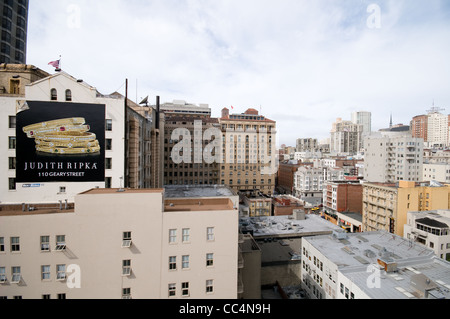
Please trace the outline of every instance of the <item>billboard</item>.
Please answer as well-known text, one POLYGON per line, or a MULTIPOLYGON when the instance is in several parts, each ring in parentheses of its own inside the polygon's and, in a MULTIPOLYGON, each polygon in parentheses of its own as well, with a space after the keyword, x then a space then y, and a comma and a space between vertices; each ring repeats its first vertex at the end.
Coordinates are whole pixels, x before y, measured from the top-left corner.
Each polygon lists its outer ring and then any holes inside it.
POLYGON ((103 182, 105 178, 105 104, 67 103, 43 101, 27 101, 27 107, 16 115, 16 183, 67 182, 103 182))

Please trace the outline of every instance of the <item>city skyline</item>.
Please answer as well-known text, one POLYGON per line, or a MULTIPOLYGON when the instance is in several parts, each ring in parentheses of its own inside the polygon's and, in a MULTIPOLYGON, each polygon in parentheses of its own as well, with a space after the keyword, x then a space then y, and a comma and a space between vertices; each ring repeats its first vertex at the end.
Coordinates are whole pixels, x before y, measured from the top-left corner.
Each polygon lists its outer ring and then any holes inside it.
POLYGON ((254 108, 278 123, 278 144, 294 145, 298 137, 329 138, 332 123, 339 117, 350 121, 352 112, 367 111, 372 113, 372 126, 374 131, 388 127, 391 113, 395 124, 401 123, 407 125, 414 115, 424 114, 434 101, 437 106, 445 108, 450 104, 450 94, 447 83, 450 73, 450 63, 445 54, 450 50, 449 3, 444 1, 339 1, 285 1, 281 4, 270 1, 172 1, 163 3, 142 1, 113 1, 79 2, 42 0, 30 2, 29 15, 27 62, 50 72, 55 71, 48 63, 61 57, 61 69, 76 77, 84 79, 105 94, 125 91, 125 79, 129 80, 129 98, 138 103, 145 97, 161 96, 162 103, 180 99, 195 104, 210 104, 213 117, 219 117, 221 108, 233 106, 232 113, 242 113, 249 108, 254 108))

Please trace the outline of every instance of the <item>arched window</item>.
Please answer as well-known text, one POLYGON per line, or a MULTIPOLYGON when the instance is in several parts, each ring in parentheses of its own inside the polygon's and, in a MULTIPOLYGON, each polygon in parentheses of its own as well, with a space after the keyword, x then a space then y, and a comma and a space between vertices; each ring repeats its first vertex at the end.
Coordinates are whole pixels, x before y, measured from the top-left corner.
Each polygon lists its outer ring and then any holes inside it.
POLYGON ((72 97, 71 90, 67 89, 65 92, 65 100, 68 101, 72 101, 72 97))
POLYGON ((51 99, 52 101, 56 101, 57 99, 57 90, 53 88, 52 90, 51 88, 51 99))

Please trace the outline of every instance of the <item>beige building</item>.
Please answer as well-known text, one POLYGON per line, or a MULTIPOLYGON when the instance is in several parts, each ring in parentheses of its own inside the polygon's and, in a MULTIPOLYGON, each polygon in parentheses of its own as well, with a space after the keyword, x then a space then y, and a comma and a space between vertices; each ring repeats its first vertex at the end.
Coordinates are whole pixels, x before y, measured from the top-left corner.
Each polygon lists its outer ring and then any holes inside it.
POLYGON ((278 164, 275 159, 276 157, 275 141, 276 137, 276 122, 260 115, 258 111, 254 109, 248 109, 244 114, 230 114, 229 109, 225 108, 222 111, 222 116, 219 120, 223 136, 223 159, 220 169, 220 183, 229 186, 235 191, 248 192, 257 190, 266 195, 272 195, 275 188, 276 169, 273 168, 278 164), (263 156, 266 158, 262 161, 263 156))
POLYGON ((219 298, 230 299, 237 298, 238 270, 238 196, 225 187, 185 188, 132 190, 128 189, 93 189, 76 196, 74 210, 1 211, 0 216, 0 296, 4 298, 48 299, 119 299, 123 298, 150 299, 185 298, 204 299, 219 298))
POLYGON ((436 185, 428 183, 418 183, 405 181, 401 181, 397 184, 377 183, 363 183, 363 219, 362 232, 383 230, 403 237, 404 225, 407 224, 407 213, 413 211, 424 211, 440 209, 449 209, 449 201, 450 187, 447 185, 436 185))

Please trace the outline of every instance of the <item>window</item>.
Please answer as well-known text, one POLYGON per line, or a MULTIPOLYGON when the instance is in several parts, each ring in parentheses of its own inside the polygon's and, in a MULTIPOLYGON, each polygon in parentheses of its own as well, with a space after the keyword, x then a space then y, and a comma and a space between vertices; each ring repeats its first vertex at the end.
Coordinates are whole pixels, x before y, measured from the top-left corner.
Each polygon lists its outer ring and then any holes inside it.
POLYGON ((8 179, 9 187, 8 185, 9 189, 10 190, 16 190, 16 179, 14 178, 10 178, 8 179))
POLYGON ((122 299, 131 299, 131 288, 123 288, 122 291, 122 299))
POLYGON ((66 279, 66 265, 64 264, 60 264, 56 266, 57 280, 60 281, 61 281, 66 279))
POLYGON ((66 244, 65 235, 57 235, 56 238, 56 246, 55 251, 65 251, 66 249, 66 244))
POLYGON ((105 188, 111 188, 112 186, 112 178, 110 177, 105 177, 105 188))
POLYGON ((0 252, 5 252, 5 250, 4 237, 0 237, 0 252))
POLYGON ((106 125, 105 130, 108 131, 112 131, 112 120, 110 119, 106 119, 106 125))
POLYGON ((9 149, 11 150, 16 149, 16 137, 10 137, 12 136, 8 137, 8 141, 9 149))
POLYGON ((11 252, 19 252, 20 250, 20 238, 18 237, 11 237, 11 252))
POLYGON ((127 232, 123 232, 122 247, 123 248, 127 248, 131 247, 132 243, 131 231, 125 231, 127 232))
POLYGON ((57 294, 57 299, 61 300, 66 299, 66 294, 64 293, 59 293, 61 294, 57 294))
POLYGON ((10 94, 20 94, 20 80, 12 79, 10 79, 10 94))
POLYGON ((16 116, 9 116, 9 128, 16 128, 16 116))
POLYGON ((50 241, 49 236, 41 236, 40 239, 40 249, 42 252, 46 252, 50 251, 50 241))
POLYGON ((112 169, 112 158, 105 158, 105 169, 112 169))
POLYGON ((207 241, 213 241, 215 239, 214 232, 214 227, 208 227, 207 230, 207 241))
POLYGON ((16 158, 14 157, 10 157, 8 158, 9 162, 9 166, 8 166, 10 170, 12 170, 16 169, 16 158))
POLYGON ((183 242, 189 242, 190 238, 190 229, 188 228, 186 228, 182 230, 182 238, 183 242))
POLYGON ((21 268, 17 266, 13 267, 12 268, 12 278, 11 283, 15 283, 16 284, 20 282, 21 280, 21 268))
POLYGON ((176 256, 170 256, 169 259, 169 270, 175 270, 177 269, 176 256))
POLYGON ((7 281, 6 272, 6 268, 4 267, 0 267, 0 283, 5 283, 7 281))
POLYGON ((123 260, 122 263, 122 275, 125 276, 130 276, 131 274, 131 260, 123 260))
POLYGON ((207 295, 209 293, 213 293, 213 280, 206 280, 206 291, 207 295))
POLYGON ((105 142, 105 149, 108 150, 112 150, 112 139, 106 139, 105 142))
POLYGON ((47 300, 51 299, 51 295, 49 294, 43 294, 42 297, 42 299, 47 299, 45 300, 49 299, 47 300))
POLYGON ((50 280, 50 265, 44 265, 42 266, 41 267, 41 280, 50 280))
POLYGON ((170 229, 169 232, 169 243, 175 243, 176 241, 176 229, 170 229))
POLYGON ((182 269, 188 269, 189 267, 189 255, 186 255, 182 256, 182 269))
POLYGON ((213 266, 214 262, 214 255, 213 253, 210 253, 206 254, 206 266, 209 267, 213 266))
POLYGON ((57 99, 57 90, 54 88, 52 88, 51 91, 51 97, 50 97, 52 101, 56 101, 57 99))
POLYGON ((183 282, 182 285, 182 296, 184 297, 189 296, 189 282, 183 282))
POLYGON ((72 101, 72 95, 71 90, 67 89, 65 92, 65 100, 68 101, 72 101))
POLYGON ((176 284, 174 283, 172 283, 168 285, 168 295, 169 297, 173 297, 176 296, 176 284))

